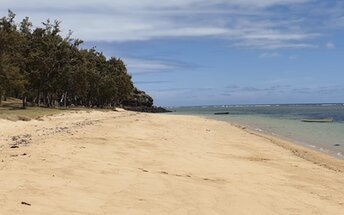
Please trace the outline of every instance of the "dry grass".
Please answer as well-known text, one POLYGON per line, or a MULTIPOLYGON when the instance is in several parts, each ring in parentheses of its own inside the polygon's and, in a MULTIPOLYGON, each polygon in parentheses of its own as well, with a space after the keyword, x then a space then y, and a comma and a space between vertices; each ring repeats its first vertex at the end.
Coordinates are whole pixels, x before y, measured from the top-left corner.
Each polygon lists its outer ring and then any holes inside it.
POLYGON ((8 101, 2 101, 2 103, 0 106, 0 119, 6 119, 14 121, 29 121, 32 119, 39 119, 44 116, 56 114, 73 110, 74 111, 80 111, 83 109, 75 109, 77 108, 69 109, 52 108, 34 107, 27 107, 27 109, 22 109, 21 106, 21 100, 10 98, 6 100, 8 101))

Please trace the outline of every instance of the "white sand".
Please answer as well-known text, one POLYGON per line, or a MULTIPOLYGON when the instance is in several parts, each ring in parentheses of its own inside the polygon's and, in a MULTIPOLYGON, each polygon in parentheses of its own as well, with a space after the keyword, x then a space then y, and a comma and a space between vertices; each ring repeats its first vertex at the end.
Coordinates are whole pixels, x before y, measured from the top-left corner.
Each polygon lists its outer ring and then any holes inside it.
POLYGON ((278 140, 258 136, 224 122, 220 122, 196 117, 145 114, 129 112, 93 112, 89 113, 81 112, 45 117, 43 121, 15 122, 0 120, 0 215, 23 214, 33 215, 45 214, 200 214, 344 214, 344 185, 343 162, 278 140), (10 148, 15 142, 20 143, 18 148, 10 148), (16 138, 11 138, 17 135, 27 135, 16 138))

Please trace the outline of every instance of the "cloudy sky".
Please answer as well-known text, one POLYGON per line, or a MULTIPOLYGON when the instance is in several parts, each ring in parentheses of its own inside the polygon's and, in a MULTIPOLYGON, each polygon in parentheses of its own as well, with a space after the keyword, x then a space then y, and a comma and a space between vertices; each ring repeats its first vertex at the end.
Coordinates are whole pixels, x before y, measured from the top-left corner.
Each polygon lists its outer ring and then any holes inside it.
POLYGON ((61 20, 63 32, 67 33, 69 29, 73 30, 73 36, 85 40, 84 47, 95 47, 109 57, 114 56, 124 59, 136 85, 153 96, 156 104, 165 106, 221 104, 336 102, 344 102, 344 1, 340 0, 167 0, 61 0, 57 1, 35 0, 0 0, 0 16, 6 15, 9 8, 17 14, 17 21, 28 15, 36 27, 47 18, 61 20))

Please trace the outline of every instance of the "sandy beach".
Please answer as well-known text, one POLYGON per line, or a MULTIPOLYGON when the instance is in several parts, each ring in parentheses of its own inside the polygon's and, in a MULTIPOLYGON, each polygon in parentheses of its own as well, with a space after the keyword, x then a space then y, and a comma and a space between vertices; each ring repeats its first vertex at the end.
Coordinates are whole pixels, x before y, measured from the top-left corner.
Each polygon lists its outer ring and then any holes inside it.
POLYGON ((44 117, 40 120, 18 121, 0 120, 0 214, 8 215, 15 214, 76 214, 236 214, 344 214, 344 162, 320 153, 276 139, 252 132, 228 123, 192 116, 159 115, 121 111, 114 112, 86 111, 66 113, 44 117))

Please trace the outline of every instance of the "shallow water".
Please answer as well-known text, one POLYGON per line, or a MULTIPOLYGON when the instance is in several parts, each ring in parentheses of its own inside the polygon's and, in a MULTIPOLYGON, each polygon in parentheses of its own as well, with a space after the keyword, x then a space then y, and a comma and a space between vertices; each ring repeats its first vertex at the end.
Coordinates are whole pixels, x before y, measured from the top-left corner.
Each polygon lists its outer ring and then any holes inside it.
POLYGON ((174 114, 200 115, 219 120, 227 121, 232 123, 246 126, 257 131, 267 133, 272 135, 279 136, 283 138, 329 154, 344 160, 344 104, 317 104, 315 105, 259 105, 237 106, 215 106, 193 107, 188 107, 170 108, 174 114), (303 118, 329 118, 330 116, 335 121, 331 123, 309 123, 300 121, 303 118), (228 115, 214 115, 214 113, 223 111, 231 113, 228 115))

